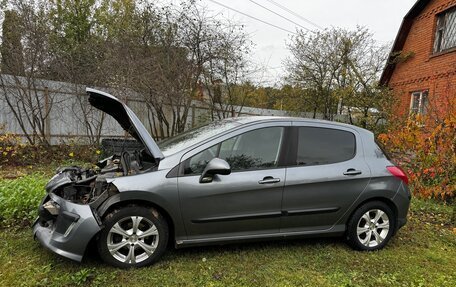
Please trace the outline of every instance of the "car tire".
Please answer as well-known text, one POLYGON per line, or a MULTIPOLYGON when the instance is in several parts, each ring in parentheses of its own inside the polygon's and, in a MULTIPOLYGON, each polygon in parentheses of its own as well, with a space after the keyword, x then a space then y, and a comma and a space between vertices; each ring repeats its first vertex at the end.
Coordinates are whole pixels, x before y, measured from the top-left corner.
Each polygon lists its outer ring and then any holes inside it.
POLYGON ((372 201, 364 204, 355 211, 348 222, 347 227, 346 238, 348 243, 353 249, 365 251, 370 251, 382 249, 388 242, 394 233, 396 226, 396 220, 393 210, 386 204, 379 201, 372 201))
POLYGON ((140 267, 149 265, 157 261, 165 251, 167 247, 169 232, 167 223, 165 219, 156 209, 140 206, 131 205, 116 209, 111 212, 104 218, 103 223, 104 227, 101 232, 97 242, 100 257, 107 263, 120 268, 140 267))

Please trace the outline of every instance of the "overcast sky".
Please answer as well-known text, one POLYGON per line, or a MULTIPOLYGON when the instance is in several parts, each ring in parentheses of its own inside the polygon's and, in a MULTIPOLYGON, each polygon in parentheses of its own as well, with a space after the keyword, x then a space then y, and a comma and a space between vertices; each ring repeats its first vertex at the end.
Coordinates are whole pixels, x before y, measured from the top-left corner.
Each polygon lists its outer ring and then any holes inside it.
MULTIPOLYGON (((375 39, 384 43, 392 42, 396 35, 403 17, 414 4, 416 0, 281 0, 270 1, 266 0, 213 0, 225 5, 290 31, 296 31, 296 25, 253 3, 256 2, 309 29, 317 29, 314 26, 274 5, 272 1, 278 3, 321 27, 325 28, 333 26, 354 29, 358 25, 367 27, 374 35, 375 39)), ((230 10, 208 0, 200 0, 200 3, 206 6, 215 13, 222 13, 224 17, 237 20, 245 25, 246 32, 251 35, 251 39, 255 44, 252 60, 260 65, 268 66, 267 71, 256 76, 257 81, 267 84, 276 83, 283 74, 282 61, 289 55, 285 45, 290 38, 290 33, 270 26, 230 10)))

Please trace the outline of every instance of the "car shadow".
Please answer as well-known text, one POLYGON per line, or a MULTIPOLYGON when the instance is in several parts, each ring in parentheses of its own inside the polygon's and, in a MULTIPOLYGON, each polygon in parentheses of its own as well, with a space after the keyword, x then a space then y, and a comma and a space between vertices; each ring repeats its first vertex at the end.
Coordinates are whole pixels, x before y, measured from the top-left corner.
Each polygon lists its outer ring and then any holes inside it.
POLYGON ((188 247, 172 250, 176 254, 182 254, 184 257, 186 254, 197 253, 209 253, 218 252, 243 251, 247 252, 268 249, 278 249, 298 247, 321 248, 330 245, 343 246, 345 245, 342 239, 337 237, 332 238, 310 238, 288 239, 269 239, 243 242, 241 243, 217 244, 205 246, 198 246, 188 247))
MULTIPOLYGON (((176 249, 171 244, 163 256, 159 261, 160 265, 172 263, 175 260, 185 258, 185 259, 194 260, 207 257, 220 256, 221 254, 240 253, 249 253, 268 249, 269 252, 280 252, 285 249, 304 248, 311 250, 325 249, 331 246, 344 249, 350 249, 341 237, 332 237, 328 238, 309 238, 265 240, 257 241, 251 241, 247 242, 218 245, 194 246, 176 249)), ((82 262, 84 264, 94 265, 105 264, 98 254, 95 241, 90 243, 87 249, 82 262)))
MULTIPOLYGON (((316 237, 314 238, 270 239, 234 243, 219 245, 194 246, 176 249, 170 244, 162 258, 159 261, 157 265, 167 265, 176 260, 182 259, 187 260, 200 260, 204 258, 209 258, 225 254, 238 253, 251 253, 264 251, 266 248, 269 254, 275 252, 282 252, 285 250, 293 251, 293 249, 312 251, 324 250, 330 248, 336 248, 342 250, 353 250, 348 247, 342 237, 316 237)), ((36 246, 35 251, 40 252, 48 252, 56 257, 57 262, 75 267, 84 265, 91 266, 95 266, 106 265, 98 254, 96 241, 92 239, 87 248, 81 263, 76 262, 61 256, 56 255, 42 248, 39 243, 35 241, 36 246)), ((395 237, 389 245, 395 245, 395 237)))

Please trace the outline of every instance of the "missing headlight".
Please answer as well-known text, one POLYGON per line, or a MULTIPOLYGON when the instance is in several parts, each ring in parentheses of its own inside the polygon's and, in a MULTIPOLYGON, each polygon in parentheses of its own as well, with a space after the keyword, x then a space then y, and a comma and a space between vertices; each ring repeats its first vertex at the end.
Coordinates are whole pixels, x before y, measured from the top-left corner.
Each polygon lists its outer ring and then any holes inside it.
POLYGON ((59 214, 60 208, 57 203, 56 203, 52 200, 50 200, 48 201, 42 205, 45 210, 49 212, 49 214, 54 215, 52 216, 57 216, 59 214))

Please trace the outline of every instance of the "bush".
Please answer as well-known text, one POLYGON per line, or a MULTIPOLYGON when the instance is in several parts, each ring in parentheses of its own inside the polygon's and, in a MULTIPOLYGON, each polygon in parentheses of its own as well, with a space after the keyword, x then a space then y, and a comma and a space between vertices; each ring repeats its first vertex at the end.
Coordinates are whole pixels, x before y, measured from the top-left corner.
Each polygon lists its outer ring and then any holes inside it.
POLYGON ((98 147, 79 144, 77 141, 73 140, 62 144, 49 146, 50 145, 37 144, 33 145, 26 143, 18 136, 10 133, 6 133, 3 127, 0 127, 0 166, 18 166, 41 165, 45 165, 51 163, 71 160, 75 161, 92 162, 96 161, 100 153, 98 147))
POLYGON ((0 223, 3 225, 9 225, 13 224, 18 225, 30 225, 36 217, 39 204, 45 193, 45 185, 49 179, 48 177, 43 174, 34 174, 15 179, 6 179, 0 180, 0 223))
POLYGON ((428 116, 426 117, 413 117, 409 118, 395 127, 391 128, 387 134, 381 134, 377 137, 385 146, 397 163, 405 168, 409 176, 414 194, 426 198, 434 198, 448 200, 455 198, 456 194, 456 114, 449 111, 442 120, 436 121, 428 116))
POLYGON ((18 151, 22 150, 26 146, 21 141, 20 137, 13 134, 4 132, 4 127, 0 126, 0 164, 7 164, 15 161, 18 156, 18 151))

